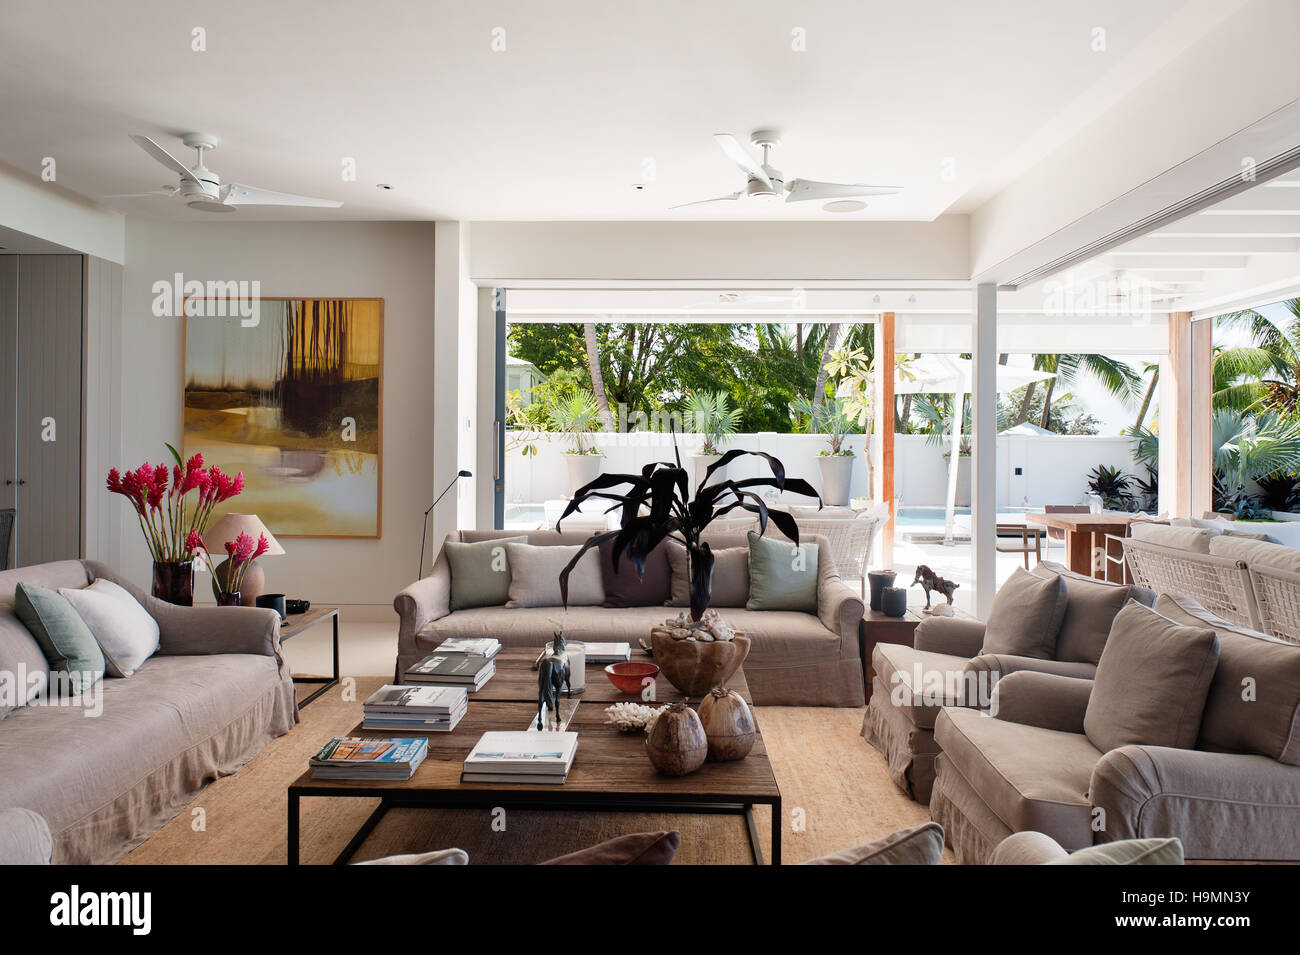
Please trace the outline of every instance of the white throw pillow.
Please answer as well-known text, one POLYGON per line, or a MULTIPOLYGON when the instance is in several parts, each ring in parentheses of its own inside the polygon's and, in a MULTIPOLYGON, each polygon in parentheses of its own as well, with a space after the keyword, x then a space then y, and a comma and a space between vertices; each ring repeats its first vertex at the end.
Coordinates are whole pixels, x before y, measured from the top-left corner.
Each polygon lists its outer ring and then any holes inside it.
MULTIPOLYGON (((506 547, 511 576, 508 591, 507 608, 558 607, 562 605, 559 584, 559 573, 578 552, 581 545, 536 545, 509 542, 506 547)), ((595 606, 604 603, 605 595, 599 559, 599 549, 593 547, 584 554, 569 576, 569 606, 595 606)))
POLYGON ((112 677, 129 677, 159 648, 160 636, 158 624, 130 593, 120 586, 106 579, 97 579, 84 589, 60 588, 58 592, 71 603, 98 642, 105 658, 106 674, 112 677))

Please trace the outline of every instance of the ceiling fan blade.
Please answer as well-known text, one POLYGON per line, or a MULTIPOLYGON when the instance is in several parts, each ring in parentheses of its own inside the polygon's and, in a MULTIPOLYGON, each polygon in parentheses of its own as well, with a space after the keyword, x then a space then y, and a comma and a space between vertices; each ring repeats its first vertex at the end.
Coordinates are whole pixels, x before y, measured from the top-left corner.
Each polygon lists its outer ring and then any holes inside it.
POLYGON ((791 182, 789 191, 785 201, 792 202, 828 199, 860 198, 895 194, 901 191, 901 187, 830 183, 797 178, 791 182))
POLYGON ((138 134, 130 134, 130 138, 157 161, 185 179, 198 183, 199 181, 189 169, 160 145, 148 137, 138 134))
POLYGON ((222 201, 227 205, 233 206, 244 205, 264 205, 337 208, 342 206, 342 202, 331 200, 271 191, 236 183, 232 183, 222 188, 222 201))
POLYGON ((770 178, 753 156, 729 133, 719 133, 714 135, 714 139, 725 154, 751 178, 759 181, 771 188, 772 184, 770 178))
POLYGON ((670 207, 670 211, 683 208, 708 204, 725 201, 733 201, 738 199, 743 193, 737 192, 730 195, 680 204, 670 207))
POLYGON ((149 197, 170 197, 175 196, 178 190, 157 190, 155 191, 129 194, 114 194, 101 197, 104 199, 119 199, 149 197))

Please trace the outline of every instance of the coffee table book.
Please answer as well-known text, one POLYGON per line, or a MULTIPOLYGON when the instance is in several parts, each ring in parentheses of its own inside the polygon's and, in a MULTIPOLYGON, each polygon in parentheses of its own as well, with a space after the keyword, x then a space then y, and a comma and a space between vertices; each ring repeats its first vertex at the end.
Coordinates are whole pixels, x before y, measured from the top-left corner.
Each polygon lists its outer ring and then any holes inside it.
POLYGON ((438 645, 437 651, 443 653, 463 653, 467 655, 483 657, 489 659, 493 657, 500 651, 502 646, 497 639, 483 637, 485 638, 448 638, 438 645))
POLYGON ((462 782, 516 782, 528 784, 560 784, 565 781, 574 761, 578 744, 578 734, 574 732, 543 732, 489 731, 484 733, 463 761, 462 782))
POLYGON ((343 780, 409 780, 423 761, 428 751, 428 738, 391 738, 375 739, 356 737, 334 737, 309 761, 314 779, 343 780))
POLYGON ((404 683, 442 686, 461 686, 473 692, 481 688, 496 672, 495 663, 488 657, 458 653, 447 653, 435 651, 413 665, 403 676, 404 683))
POLYGON ((421 732, 448 732, 455 728, 467 711, 467 691, 462 687, 385 685, 363 703, 364 720, 363 728, 369 730, 391 730, 421 732))

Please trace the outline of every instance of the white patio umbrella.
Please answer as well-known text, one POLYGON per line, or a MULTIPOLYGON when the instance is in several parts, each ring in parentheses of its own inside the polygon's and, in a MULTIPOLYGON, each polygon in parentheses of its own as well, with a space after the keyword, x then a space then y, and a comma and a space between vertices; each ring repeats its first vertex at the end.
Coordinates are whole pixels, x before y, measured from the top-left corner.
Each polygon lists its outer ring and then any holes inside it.
MULTIPOLYGON (((898 368, 895 375, 895 394, 920 394, 941 393, 954 395, 954 413, 952 421, 948 473, 945 530, 945 543, 952 543, 960 447, 965 395, 973 390, 972 362, 968 359, 938 354, 932 354, 908 361, 898 368)), ((997 394, 1006 393, 1029 384, 1055 377, 1053 373, 1033 369, 997 365, 997 394)))

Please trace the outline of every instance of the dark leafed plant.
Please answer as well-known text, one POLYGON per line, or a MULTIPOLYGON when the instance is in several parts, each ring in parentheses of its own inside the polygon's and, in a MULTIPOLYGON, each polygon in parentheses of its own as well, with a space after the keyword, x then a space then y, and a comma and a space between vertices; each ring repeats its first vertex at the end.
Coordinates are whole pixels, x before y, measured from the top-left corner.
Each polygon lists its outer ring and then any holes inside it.
POLYGON ((692 497, 687 471, 683 468, 678 450, 674 444, 675 462, 656 462, 646 465, 639 474, 603 474, 577 491, 556 524, 558 531, 564 518, 578 510, 583 502, 596 498, 612 502, 605 512, 620 511, 620 529, 591 536, 558 576, 563 603, 567 609, 569 575, 587 550, 612 539, 614 569, 624 556, 632 560, 639 576, 643 575, 646 558, 654 548, 670 537, 686 546, 688 554, 692 620, 699 620, 709 606, 714 560, 709 544, 700 537, 711 522, 738 508, 758 515, 759 533, 765 533, 769 520, 796 545, 798 541, 798 524, 788 512, 769 509, 755 488, 769 488, 821 499, 806 479, 787 478, 781 461, 768 454, 737 449, 728 451, 709 467, 692 497), (773 476, 709 483, 713 473, 745 454, 765 458, 773 476))
POLYGON ((1144 467, 1148 476, 1144 479, 1136 476, 1132 478, 1133 486, 1137 488, 1143 506, 1147 508, 1156 508, 1158 504, 1159 484, 1158 471, 1149 464, 1144 467))
POLYGON ((1134 499, 1131 489, 1133 479, 1118 468, 1102 464, 1094 468, 1088 475, 1088 488, 1102 498, 1106 506, 1115 509, 1121 509, 1134 499))
POLYGON ((1259 498, 1261 506, 1267 510, 1290 512, 1300 509, 1300 483, 1294 473, 1279 472, 1255 479, 1260 491, 1259 498))

